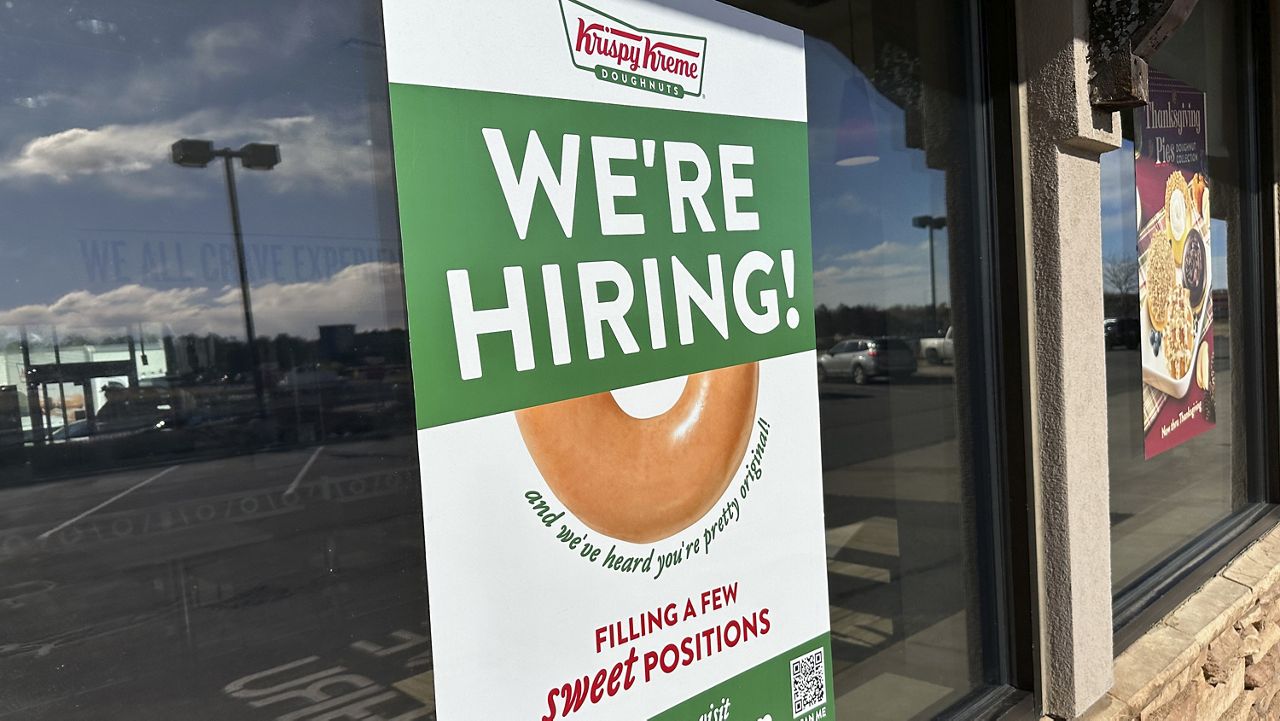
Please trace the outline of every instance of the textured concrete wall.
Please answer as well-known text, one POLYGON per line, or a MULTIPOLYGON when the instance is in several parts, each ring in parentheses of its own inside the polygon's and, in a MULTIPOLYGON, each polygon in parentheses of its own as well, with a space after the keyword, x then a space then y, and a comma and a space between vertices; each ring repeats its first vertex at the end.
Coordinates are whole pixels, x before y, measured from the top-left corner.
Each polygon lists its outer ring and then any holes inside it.
POLYGON ((1022 131, 1023 182, 1029 196, 1024 219, 1026 254, 1030 388, 1040 580, 1041 702, 1046 715, 1073 718, 1102 696, 1112 685, 1112 661, 1109 494, 1106 426, 1105 355, 1100 327, 1103 319, 1099 155, 1119 146, 1118 116, 1094 113, 1087 101, 1087 3, 1083 0, 1022 0, 1018 5, 1019 49, 1024 109, 1022 131))

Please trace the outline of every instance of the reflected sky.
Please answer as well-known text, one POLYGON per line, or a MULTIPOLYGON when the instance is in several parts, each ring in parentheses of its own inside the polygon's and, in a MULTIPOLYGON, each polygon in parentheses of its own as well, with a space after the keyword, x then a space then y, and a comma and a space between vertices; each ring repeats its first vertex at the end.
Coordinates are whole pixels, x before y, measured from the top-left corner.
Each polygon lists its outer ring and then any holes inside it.
MULTIPOLYGON (((140 318, 167 319, 174 333, 239 334, 237 280, 220 168, 192 170, 169 163, 168 146, 180 137, 202 137, 233 147, 252 140, 280 143, 284 162, 271 172, 238 171, 249 270, 260 332, 314 336, 316 324, 350 322, 364 328, 397 325, 402 312, 366 276, 398 273, 399 240, 382 238, 390 193, 385 135, 385 95, 376 3, 225 2, 192 7, 143 1, 54 3, 12 0, 0 4, 0 56, 9 69, 0 84, 0 324, 43 323, 102 326, 140 318)), ((860 73, 840 51, 823 41, 808 38, 811 185, 816 303, 831 305, 923 305, 929 302, 928 235, 910 224, 915 214, 945 214, 944 173, 924 167, 924 151, 906 148, 903 111, 869 85, 879 162, 852 168, 835 166, 834 132, 843 120, 839 89, 860 73)), ((938 298, 948 299, 947 230, 936 232, 938 298)))
MULTIPOLYGON (((927 305, 929 301, 929 261, 927 232, 912 226, 912 218, 921 214, 945 215, 945 172, 926 168, 924 151, 906 147, 904 111, 875 89, 843 53, 825 41, 806 36, 806 52, 810 137, 810 184, 815 277, 815 303, 829 305, 927 305), (867 84, 879 161, 855 167, 837 167, 836 130, 843 120, 841 90, 850 79, 867 84)), ((937 288, 939 303, 949 299, 948 230, 935 231, 937 288)))
POLYGON ((168 146, 179 137, 202 137, 235 147, 252 140, 280 143, 284 162, 269 173, 237 170, 250 276, 257 291, 260 331, 313 335, 317 320, 386 328, 389 316, 370 274, 397 273, 398 239, 379 240, 379 193, 388 191, 385 141, 374 142, 385 111, 368 103, 386 100, 379 69, 382 59, 375 3, 263 3, 236 1, 192 6, 138 1, 57 3, 11 0, 0 5, 0 55, 8 69, 0 85, 0 324, 58 319, 63 323, 109 324, 121 316, 172 319, 175 332, 237 333, 238 295, 230 292, 237 282, 221 168, 187 169, 169 163, 168 146))

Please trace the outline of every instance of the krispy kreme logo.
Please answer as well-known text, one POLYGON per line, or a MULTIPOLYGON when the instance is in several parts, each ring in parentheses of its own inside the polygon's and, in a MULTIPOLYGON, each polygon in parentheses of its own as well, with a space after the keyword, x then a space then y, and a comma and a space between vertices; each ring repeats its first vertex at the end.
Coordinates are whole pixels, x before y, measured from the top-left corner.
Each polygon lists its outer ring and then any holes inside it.
POLYGON ((565 29, 573 64, 580 69, 591 73, 599 80, 678 98, 701 95, 702 81, 707 38, 639 28, 575 0, 560 0, 565 29))

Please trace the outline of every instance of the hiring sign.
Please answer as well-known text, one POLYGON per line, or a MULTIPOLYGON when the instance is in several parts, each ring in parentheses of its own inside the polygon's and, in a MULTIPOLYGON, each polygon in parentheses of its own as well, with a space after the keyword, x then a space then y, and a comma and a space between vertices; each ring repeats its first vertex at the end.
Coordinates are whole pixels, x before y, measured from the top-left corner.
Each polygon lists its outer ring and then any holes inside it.
POLYGON ((393 134, 421 456, 436 691, 441 718, 551 719, 823 718, 833 715, 816 391, 802 33, 707 0, 656 3, 637 0, 505 2, 385 0, 393 134))

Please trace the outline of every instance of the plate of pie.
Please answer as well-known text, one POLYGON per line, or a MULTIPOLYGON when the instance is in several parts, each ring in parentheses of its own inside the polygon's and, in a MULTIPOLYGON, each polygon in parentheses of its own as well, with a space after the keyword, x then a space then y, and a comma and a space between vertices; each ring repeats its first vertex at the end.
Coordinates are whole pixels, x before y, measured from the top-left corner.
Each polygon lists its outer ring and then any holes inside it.
POLYGON ((1189 185, 1180 171, 1174 169, 1168 183, 1165 206, 1149 221, 1140 234, 1139 285, 1143 381, 1174 398, 1184 398, 1193 379, 1200 344, 1208 330, 1211 308, 1211 249, 1208 218, 1199 212, 1206 202, 1203 179, 1198 174, 1189 185))

